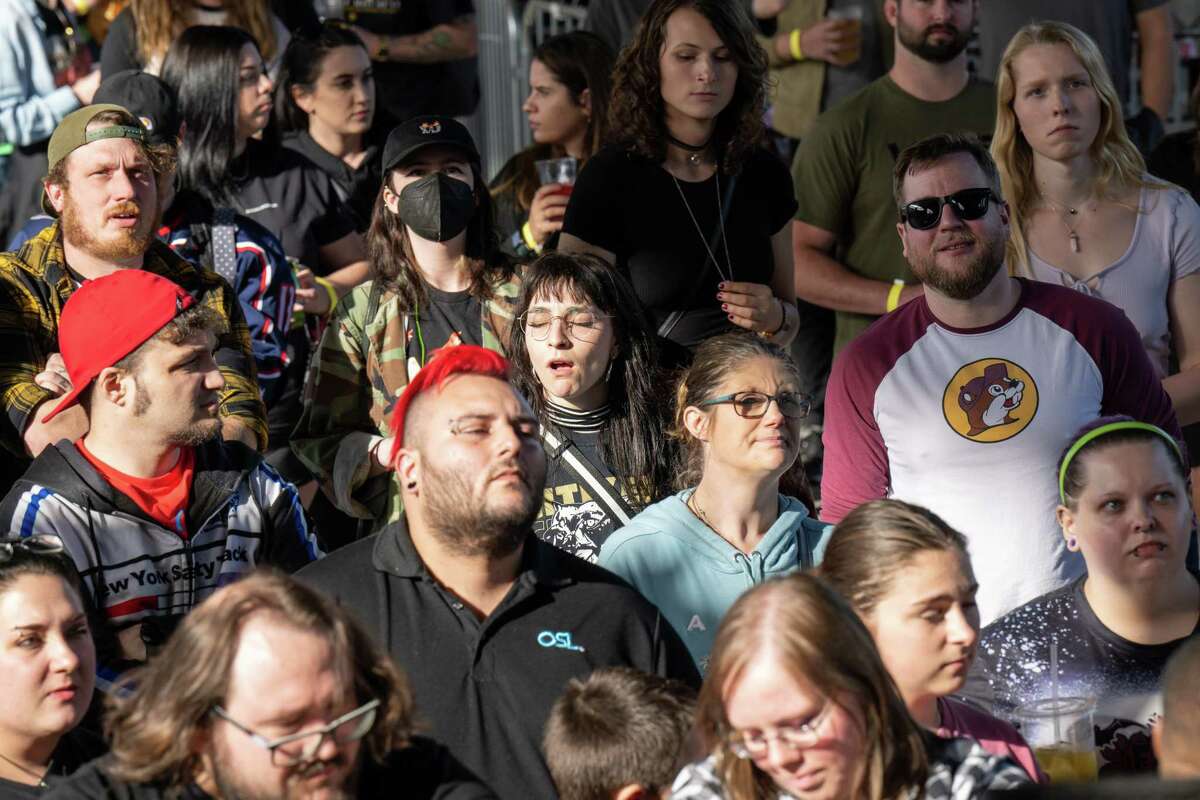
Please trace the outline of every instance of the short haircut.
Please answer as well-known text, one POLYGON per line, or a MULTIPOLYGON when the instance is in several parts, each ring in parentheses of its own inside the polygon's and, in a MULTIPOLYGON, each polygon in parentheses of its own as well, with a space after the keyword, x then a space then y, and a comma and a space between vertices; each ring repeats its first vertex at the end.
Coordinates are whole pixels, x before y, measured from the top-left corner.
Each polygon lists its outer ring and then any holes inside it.
POLYGON ((1162 676, 1162 698, 1163 708, 1162 733, 1163 761, 1184 762, 1188 772, 1200 774, 1200 677, 1200 638, 1192 638, 1179 647, 1169 660, 1162 676))
POLYGON ((675 777, 695 719, 695 693, 684 684, 624 667, 598 669, 587 678, 571 680, 552 708, 545 729, 543 745, 549 769, 562 800, 609 800, 623 786, 638 785, 653 793, 669 788, 675 777))
POLYGON ((971 134, 941 133, 928 137, 909 146, 901 152, 894 167, 893 178, 894 201, 898 210, 903 208, 905 203, 903 191, 904 181, 908 175, 914 175, 955 154, 964 153, 970 156, 980 168, 996 196, 1001 197, 1001 184, 998 169, 989 151, 979 138, 971 134))
MULTIPOLYGON (((404 446, 405 440, 406 417, 413 402, 422 394, 431 388, 440 389, 451 377, 461 374, 472 374, 492 377, 505 382, 509 381, 509 365, 507 360, 497 352, 473 345, 461 345, 438 349, 430 360, 407 385, 395 404, 391 424, 391 431, 397 443, 404 446)), ((394 447, 393 452, 398 454, 400 447, 394 447)), ((395 465, 395 456, 393 456, 393 469, 395 465)))
POLYGON ((356 706, 373 699, 380 700, 375 725, 363 741, 369 757, 381 764, 390 753, 407 745, 413 730, 413 699, 402 672, 348 611, 329 597, 270 567, 261 569, 216 592, 183 618, 159 655, 147 664, 123 675, 119 690, 111 695, 105 726, 111 746, 109 772, 121 781, 158 783, 168 788, 168 797, 189 784, 195 776, 196 756, 192 749, 198 736, 208 734, 213 706, 226 703, 232 670, 247 621, 262 615, 326 641, 334 655, 340 700, 356 706))

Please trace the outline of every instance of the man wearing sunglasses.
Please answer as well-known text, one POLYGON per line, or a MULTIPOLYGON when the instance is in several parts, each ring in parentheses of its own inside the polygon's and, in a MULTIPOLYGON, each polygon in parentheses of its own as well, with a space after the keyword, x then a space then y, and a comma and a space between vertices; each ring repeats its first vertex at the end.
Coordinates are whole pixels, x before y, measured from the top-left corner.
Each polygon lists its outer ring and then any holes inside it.
POLYGON ((120 698, 106 720, 113 752, 57 785, 54 796, 62 800, 359 800, 403 797, 418 800, 494 800, 495 796, 432 740, 416 735, 414 702, 398 669, 349 615, 333 601, 277 572, 262 571, 213 595, 183 622, 165 649, 120 698))
POLYGON ((986 148, 975 138, 945 134, 921 141, 900 154, 894 176, 897 228, 905 256, 925 295, 880 320, 846 348, 834 364, 827 394, 822 518, 833 523, 866 500, 892 496, 930 508, 967 536, 979 585, 978 599, 983 625, 1015 607, 1082 574, 1083 560, 1069 550, 1055 520, 1057 460, 1074 430, 1101 415, 1125 414, 1180 435, 1174 412, 1134 327, 1118 308, 1072 289, 1010 277, 1003 266, 1011 216, 1000 195, 998 171, 986 148))

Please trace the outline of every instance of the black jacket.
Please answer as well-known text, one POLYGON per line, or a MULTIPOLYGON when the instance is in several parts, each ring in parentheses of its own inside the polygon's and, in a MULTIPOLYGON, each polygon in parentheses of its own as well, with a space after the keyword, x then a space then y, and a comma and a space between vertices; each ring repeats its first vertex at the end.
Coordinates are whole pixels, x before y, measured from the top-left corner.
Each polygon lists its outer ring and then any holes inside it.
MULTIPOLYGON (((361 774, 356 799, 361 800, 391 800, 402 797, 406 800, 495 800, 495 794, 477 781, 474 776, 453 758, 446 749, 429 739, 416 736, 409 746, 392 754, 383 765, 368 763, 361 774)), ((104 758, 89 764, 70 778, 60 783, 46 796, 47 800, 211 800, 210 796, 194 785, 175 790, 160 784, 133 784, 115 779, 103 769, 104 758)))
POLYGON ((627 666, 698 685, 700 676, 679 637, 655 608, 617 576, 544 543, 529 533, 518 580, 498 607, 482 622, 450 593, 441 588, 424 568, 402 520, 303 569, 298 577, 327 592, 351 609, 406 670, 421 717, 430 722, 434 736, 507 800, 557 797, 540 749, 545 720, 567 681, 606 666, 627 666))

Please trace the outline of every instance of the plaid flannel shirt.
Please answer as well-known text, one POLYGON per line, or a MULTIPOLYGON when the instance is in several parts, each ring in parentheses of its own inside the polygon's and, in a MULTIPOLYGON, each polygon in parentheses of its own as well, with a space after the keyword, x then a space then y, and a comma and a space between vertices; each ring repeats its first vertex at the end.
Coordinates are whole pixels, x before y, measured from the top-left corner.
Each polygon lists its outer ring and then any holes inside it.
MULTIPOLYGON (((12 253, 0 253, 0 362, 0 394, 5 412, 0 421, 0 445, 22 460, 29 460, 22 438, 36 408, 57 395, 33 383, 53 353, 58 352, 58 322, 65 303, 77 286, 66 267, 59 222, 55 222, 12 253)), ((174 281, 217 312, 226 325, 218 337, 217 362, 226 384, 220 396, 220 416, 235 418, 257 434, 260 450, 266 446, 267 433, 265 407, 259 395, 249 332, 237 298, 230 286, 220 277, 191 265, 158 240, 153 240, 146 252, 142 268, 174 281)))

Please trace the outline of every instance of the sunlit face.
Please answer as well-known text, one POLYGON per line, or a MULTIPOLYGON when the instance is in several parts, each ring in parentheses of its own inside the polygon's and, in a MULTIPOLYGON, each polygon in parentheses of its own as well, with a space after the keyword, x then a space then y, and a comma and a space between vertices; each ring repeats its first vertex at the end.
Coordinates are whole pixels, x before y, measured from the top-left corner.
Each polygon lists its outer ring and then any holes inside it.
MULTIPOLYGON (((335 655, 325 639, 294 627, 271 614, 258 613, 245 623, 232 666, 224 710, 234 721, 269 740, 319 728, 353 709, 355 704, 343 699, 335 668, 335 655)), ((206 757, 210 781, 217 786, 219 797, 255 800, 348 800, 356 795, 354 789, 360 758, 361 740, 340 744, 327 735, 312 761, 293 766, 273 765, 271 753, 229 722, 214 717, 206 757)))
POLYGON ((459 149, 452 147, 436 145, 420 149, 390 173, 390 185, 385 189, 384 200, 386 207, 393 213, 399 213, 399 194, 407 186, 430 174, 442 172, 449 177, 473 186, 474 180, 471 163, 459 149))
POLYGON ((219 394, 225 383, 214 359, 217 344, 215 335, 208 331, 197 331, 177 345, 161 340, 152 340, 139 359, 136 370, 122 381, 131 401, 124 406, 128 423, 137 426, 157 440, 185 446, 195 445, 215 437, 220 431, 219 394))
POLYGON ((584 136, 590 121, 590 96, 587 89, 577 103, 566 85, 560 82, 555 73, 535 58, 530 65, 530 93, 522 108, 528 118, 533 140, 538 143, 563 146, 584 136))
POLYGON ((66 161, 67 185, 46 184, 46 191, 54 207, 60 214, 64 240, 94 257, 116 261, 135 259, 144 254, 152 238, 158 214, 158 189, 154 172, 139 142, 125 138, 96 140, 71 152, 66 161))
POLYGON ((81 598, 62 578, 52 575, 27 575, 19 577, 0 591, 0 669, 4 675, 5 691, 0 692, 0 728, 6 741, 32 742, 65 734, 80 722, 92 698, 94 688, 95 650, 81 598))
POLYGON ((1152 584, 1183 570, 1190 535, 1192 512, 1187 486, 1174 463, 1164 441, 1118 443, 1082 453, 1084 484, 1075 511, 1060 506, 1059 519, 1069 543, 1074 538, 1086 562, 1089 575, 1099 575, 1121 584, 1152 584))
POLYGON ((724 692, 725 716, 734 731, 771 734, 780 726, 813 724, 819 737, 814 745, 804 748, 792 746, 778 738, 772 738, 766 753, 753 759, 755 766, 769 776, 781 790, 797 800, 842 800, 852 796, 859 767, 866 754, 859 710, 833 702, 826 711, 827 699, 806 682, 795 678, 771 650, 758 654, 724 692))
POLYGON ((958 552, 947 550, 926 550, 897 568, 889 586, 870 615, 864 620, 871 632, 884 662, 906 701, 911 704, 932 697, 941 697, 961 690, 974 657, 980 621, 979 612, 975 600, 977 585, 970 566, 958 552))
MULTIPOLYGON (((986 213, 977 220, 962 220, 949 204, 943 205, 939 223, 929 230, 919 230, 904 222, 898 223, 897 228, 902 241, 903 253, 916 277, 930 289, 957 300, 971 300, 987 287, 1002 267, 1009 230, 1007 206, 992 199, 986 213)), ((990 185, 983 171, 968 153, 955 153, 904 178, 903 195, 905 203, 931 197, 944 197, 965 189, 984 188, 990 185)))
POLYGON ((721 39, 705 17, 693 8, 684 6, 671 14, 666 23, 663 49, 660 56, 661 92, 668 119, 714 120, 729 104, 733 97, 738 75, 738 68, 727 45, 721 39))
POLYGON ((615 355, 613 321, 593 304, 580 298, 545 294, 534 297, 524 318, 526 343, 531 365, 548 399, 561 405, 581 410, 590 410, 601 406, 607 399, 606 372, 615 355), (567 320, 572 322, 569 334, 567 320))
POLYGON ((322 60, 318 76, 311 87, 293 86, 292 94, 294 101, 309 117, 309 130, 319 128, 337 135, 362 135, 370 129, 373 120, 376 90, 370 58, 361 46, 344 46, 331 49, 322 60))
POLYGON ((420 405, 410 410, 406 422, 414 433, 405 432, 405 446, 398 461, 398 481, 412 485, 422 512, 431 525, 454 540, 446 542, 463 553, 508 553, 521 541, 541 504, 546 470, 545 454, 541 445, 536 417, 524 399, 505 381, 483 375, 463 374, 453 376, 437 390, 436 397, 418 400, 420 405))
POLYGON ((1012 106, 1022 134, 1034 152, 1053 160, 1066 160, 1088 152, 1099 131, 1102 115, 1101 99, 1088 73, 1071 48, 1064 44, 1042 44, 1027 47, 1011 62, 1015 91, 1012 106))
POLYGON ((248 139, 266 128, 269 121, 272 108, 272 92, 274 87, 257 48, 251 43, 247 42, 242 48, 239 57, 238 88, 236 98, 237 122, 239 139, 248 139))
MULTIPOLYGON (((705 470, 716 463, 728 469, 751 474, 782 474, 791 466, 798 454, 798 435, 800 420, 783 416, 778 403, 772 400, 761 418, 756 419, 739 416, 730 402, 701 407, 691 407, 684 415, 690 433, 705 443, 705 470)), ((800 393, 799 387, 793 374, 778 360, 768 357, 756 357, 730 373, 712 397, 718 397, 749 391, 777 395, 783 392, 800 393)))

